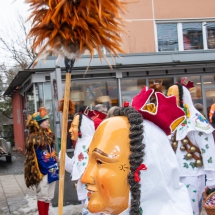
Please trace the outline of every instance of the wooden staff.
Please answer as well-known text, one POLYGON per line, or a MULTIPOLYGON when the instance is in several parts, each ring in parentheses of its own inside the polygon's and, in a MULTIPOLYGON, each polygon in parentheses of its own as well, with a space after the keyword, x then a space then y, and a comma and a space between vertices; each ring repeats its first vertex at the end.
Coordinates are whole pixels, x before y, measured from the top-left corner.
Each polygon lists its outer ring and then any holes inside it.
POLYGON ((76 59, 73 59, 71 60, 65 57, 66 77, 64 95, 63 114, 62 120, 61 141, 61 146, 60 165, 59 182, 59 186, 58 205, 58 215, 63 215, 63 205, 64 191, 64 187, 65 167, 65 157, 66 151, 67 131, 68 118, 69 100, 70 92, 71 74, 72 70, 75 60, 76 59))

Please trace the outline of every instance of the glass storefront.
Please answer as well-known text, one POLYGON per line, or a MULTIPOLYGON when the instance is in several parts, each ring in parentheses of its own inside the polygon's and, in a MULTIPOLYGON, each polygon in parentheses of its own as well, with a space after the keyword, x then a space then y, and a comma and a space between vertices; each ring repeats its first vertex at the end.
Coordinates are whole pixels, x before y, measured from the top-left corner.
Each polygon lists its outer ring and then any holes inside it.
POLYGON ((215 75, 206 75, 208 76, 203 76, 203 81, 205 97, 206 106, 207 110, 207 115, 209 119, 209 114, 211 105, 215 103, 215 75))
POLYGON ((163 92, 161 92, 165 95, 167 95, 168 88, 173 85, 174 81, 174 78, 173 77, 169 78, 159 78, 149 79, 149 88, 151 84, 156 83, 161 83, 163 87, 163 92))
MULTIPOLYGON (((73 80, 71 84, 71 86, 70 99, 75 103, 76 109, 77 111, 81 106, 85 105, 88 106, 92 109, 94 109, 96 104, 105 104, 108 108, 108 109, 113 106, 117 106, 118 104, 118 93, 117 80, 115 79, 103 79, 99 80, 95 80, 91 81, 92 80, 82 81, 77 81, 73 80)), ((63 87, 64 89, 64 84, 63 87)))
MULTIPOLYGON (((176 82, 180 82, 184 76, 170 76, 165 77, 161 77, 157 76, 153 77, 128 77, 120 79, 120 83, 121 93, 118 92, 118 82, 117 78, 104 78, 100 79, 88 80, 79 80, 72 79, 71 86, 70 99, 75 103, 76 111, 77 112, 79 108, 84 105, 88 106, 92 109, 95 109, 95 105, 101 103, 106 105, 108 109, 113 106, 119 106, 119 99, 122 99, 122 105, 124 101, 131 102, 132 98, 139 93, 144 86, 150 87, 151 84, 156 83, 162 83, 163 87, 163 94, 167 95, 168 88, 176 82), (118 96, 121 95, 121 98, 118 96)), ((33 113, 37 107, 37 109, 42 106, 46 107, 49 113, 50 119, 50 125, 53 130, 54 128, 53 111, 53 102, 51 84, 51 82, 47 82, 45 83, 38 83, 31 87, 26 93, 26 106, 28 113, 33 113), (33 101, 36 97, 36 103, 33 101), (34 96, 34 92, 36 93, 34 96)), ((215 75, 188 75, 189 80, 193 81, 195 88, 191 91, 190 91, 193 102, 193 104, 200 103, 204 105, 204 109, 205 115, 210 110, 210 106, 215 102, 215 75)), ((62 87, 64 91, 64 82, 63 82, 62 87)))
MULTIPOLYGON (((194 84, 195 88, 190 91, 192 100, 193 100, 193 104, 198 103, 204 104, 203 103, 202 94, 201 83, 200 76, 190 76, 188 77, 190 81, 194 82, 194 84)), ((181 80, 181 78, 185 77, 183 76, 178 76, 180 77, 176 77, 178 78, 176 79, 179 84, 181 80)))
POLYGON ((146 79, 138 78, 133 78, 131 79, 121 79, 120 84, 121 82, 121 88, 122 104, 126 101, 131 102, 132 98, 139 93, 141 89, 145 86, 146 86, 146 79))

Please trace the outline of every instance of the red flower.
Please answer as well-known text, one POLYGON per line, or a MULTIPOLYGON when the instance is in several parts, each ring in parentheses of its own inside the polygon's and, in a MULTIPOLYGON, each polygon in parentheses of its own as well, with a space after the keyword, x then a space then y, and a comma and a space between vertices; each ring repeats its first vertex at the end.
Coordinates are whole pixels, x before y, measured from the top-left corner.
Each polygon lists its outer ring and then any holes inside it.
POLYGON ((84 157, 83 153, 80 153, 78 156, 78 160, 81 161, 85 158, 84 157))

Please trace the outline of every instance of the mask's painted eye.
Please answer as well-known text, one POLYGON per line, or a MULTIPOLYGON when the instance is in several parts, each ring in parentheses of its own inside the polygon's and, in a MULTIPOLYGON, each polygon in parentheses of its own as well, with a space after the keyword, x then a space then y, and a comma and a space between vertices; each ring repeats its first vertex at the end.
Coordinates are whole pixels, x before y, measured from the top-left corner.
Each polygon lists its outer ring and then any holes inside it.
POLYGON ((104 164, 99 160, 97 158, 96 162, 98 166, 99 165, 104 164))

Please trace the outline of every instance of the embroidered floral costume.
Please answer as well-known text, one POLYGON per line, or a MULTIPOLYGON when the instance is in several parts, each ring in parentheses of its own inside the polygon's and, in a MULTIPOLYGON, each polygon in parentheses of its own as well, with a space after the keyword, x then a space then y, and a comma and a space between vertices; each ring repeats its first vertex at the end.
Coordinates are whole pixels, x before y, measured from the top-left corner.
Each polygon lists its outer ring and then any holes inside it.
POLYGON ((175 152, 179 167, 180 181, 185 184, 187 188, 189 193, 194 215, 200 215, 200 210, 199 205, 201 205, 202 194, 205 188, 205 174, 207 178, 206 186, 213 187, 215 186, 215 159, 214 155, 215 151, 215 147, 212 133, 214 129, 212 127, 209 123, 207 119, 194 107, 190 93, 188 89, 195 87, 183 77, 181 84, 177 84, 170 87, 168 91, 168 95, 174 95, 178 98, 181 108, 183 108, 186 118, 183 123, 178 126, 175 134, 171 138, 172 146, 175 152))

